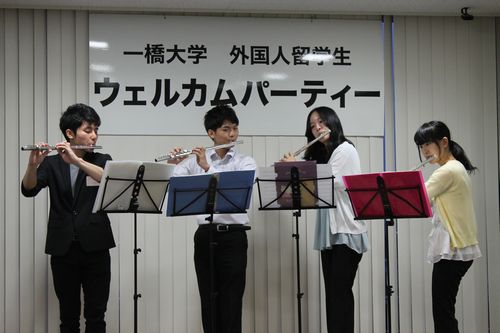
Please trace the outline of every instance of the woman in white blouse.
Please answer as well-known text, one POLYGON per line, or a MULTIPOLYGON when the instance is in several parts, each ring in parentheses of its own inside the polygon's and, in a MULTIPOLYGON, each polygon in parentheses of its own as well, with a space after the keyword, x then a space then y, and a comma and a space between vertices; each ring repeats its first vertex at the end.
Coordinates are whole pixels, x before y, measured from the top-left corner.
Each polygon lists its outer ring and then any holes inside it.
MULTIPOLYGON (((304 156, 304 160, 314 160, 318 163, 330 164, 332 168, 332 173, 335 177, 334 184, 335 209, 319 209, 317 214, 314 249, 321 251, 321 258, 325 288, 327 327, 329 333, 336 332, 348 333, 354 331, 354 299, 352 288, 362 254, 368 250, 369 244, 366 225, 364 221, 355 221, 349 198, 342 180, 342 176, 361 173, 359 156, 352 142, 345 138, 340 120, 335 111, 328 107, 317 107, 310 112, 307 118, 306 129, 306 136, 309 143, 328 129, 332 131, 307 149, 304 156)), ((283 161, 289 161, 294 160, 293 154, 289 153, 284 156, 283 161)))

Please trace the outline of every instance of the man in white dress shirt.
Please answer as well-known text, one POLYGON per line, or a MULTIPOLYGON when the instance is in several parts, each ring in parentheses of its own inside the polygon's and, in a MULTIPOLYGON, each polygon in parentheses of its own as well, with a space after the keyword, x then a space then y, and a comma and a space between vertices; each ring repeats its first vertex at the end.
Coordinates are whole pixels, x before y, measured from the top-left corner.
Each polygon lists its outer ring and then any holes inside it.
MULTIPOLYGON (((201 302, 204 333, 240 333, 242 329, 242 301, 246 280, 247 250, 248 244, 246 230, 250 229, 248 216, 245 212, 240 214, 214 214, 212 225, 206 220, 207 216, 197 216, 199 226, 194 237, 194 259, 201 302), (210 278, 210 233, 212 233, 214 247, 213 251, 214 267, 214 295, 211 295, 210 278), (214 315, 215 323, 215 331, 212 326, 211 315, 211 296, 214 296, 215 311, 214 315)), ((180 176, 217 173, 227 171, 256 170, 256 162, 252 157, 241 154, 233 147, 207 150, 201 146, 191 149, 196 158, 189 158, 181 162, 177 160, 171 161, 177 163, 173 176, 180 176)), ((234 110, 225 104, 213 108, 207 112, 204 118, 204 123, 208 136, 212 139, 215 146, 226 144, 237 141, 239 134, 239 121, 234 110)), ((182 148, 174 148, 173 154, 180 152, 182 148)))

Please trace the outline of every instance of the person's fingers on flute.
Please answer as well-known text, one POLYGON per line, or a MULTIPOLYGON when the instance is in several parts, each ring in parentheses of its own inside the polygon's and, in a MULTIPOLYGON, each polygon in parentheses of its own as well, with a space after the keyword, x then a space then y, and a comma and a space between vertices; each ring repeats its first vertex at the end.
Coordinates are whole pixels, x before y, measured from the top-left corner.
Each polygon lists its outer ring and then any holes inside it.
POLYGON ((283 162, 287 162, 296 161, 296 159, 294 155, 290 152, 286 152, 288 153, 285 153, 283 157, 280 161, 283 162))
POLYGON ((187 151, 180 147, 175 147, 169 154, 170 157, 167 159, 167 163, 172 164, 177 164, 179 163, 187 157, 189 156, 187 155, 181 156, 177 156, 185 152, 185 151, 187 151))
POLYGON ((39 165, 40 165, 43 160, 51 151, 50 146, 46 143, 44 142, 40 142, 36 144, 36 146, 41 147, 49 147, 48 149, 35 149, 31 150, 29 158, 29 164, 38 166, 39 165))

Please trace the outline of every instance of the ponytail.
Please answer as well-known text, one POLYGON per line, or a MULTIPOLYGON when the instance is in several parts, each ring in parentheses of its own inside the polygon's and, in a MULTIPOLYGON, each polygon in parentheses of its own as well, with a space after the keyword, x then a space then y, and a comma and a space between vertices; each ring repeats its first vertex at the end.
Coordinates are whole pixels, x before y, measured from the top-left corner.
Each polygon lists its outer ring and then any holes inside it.
POLYGON ((468 172, 470 174, 474 173, 477 168, 478 167, 473 166, 462 147, 457 143, 454 141, 450 139, 449 142, 449 147, 450 151, 455 158, 456 159, 463 164, 465 168, 468 172))
POLYGON ((464 150, 459 144, 452 140, 449 128, 443 122, 439 121, 431 121, 421 125, 414 135, 414 142, 416 143, 417 147, 426 143, 433 142, 437 144, 439 141, 445 137, 448 138, 449 149, 454 158, 463 164, 468 173, 471 174, 478 168, 472 165, 472 164, 466 155, 464 150))

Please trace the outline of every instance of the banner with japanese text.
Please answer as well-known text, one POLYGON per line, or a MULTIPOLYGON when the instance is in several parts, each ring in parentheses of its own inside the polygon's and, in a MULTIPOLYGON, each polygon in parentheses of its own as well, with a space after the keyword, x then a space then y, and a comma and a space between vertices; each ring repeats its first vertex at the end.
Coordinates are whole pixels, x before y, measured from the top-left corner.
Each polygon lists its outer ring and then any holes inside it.
POLYGON ((90 103, 103 118, 99 133, 125 135, 204 135, 203 116, 213 105, 230 104, 240 118, 240 135, 304 135, 308 111, 317 106, 329 106, 337 112, 343 124, 346 136, 383 136, 384 127, 384 71, 381 22, 366 20, 343 20, 142 15, 108 14, 89 14, 89 89, 90 103))

